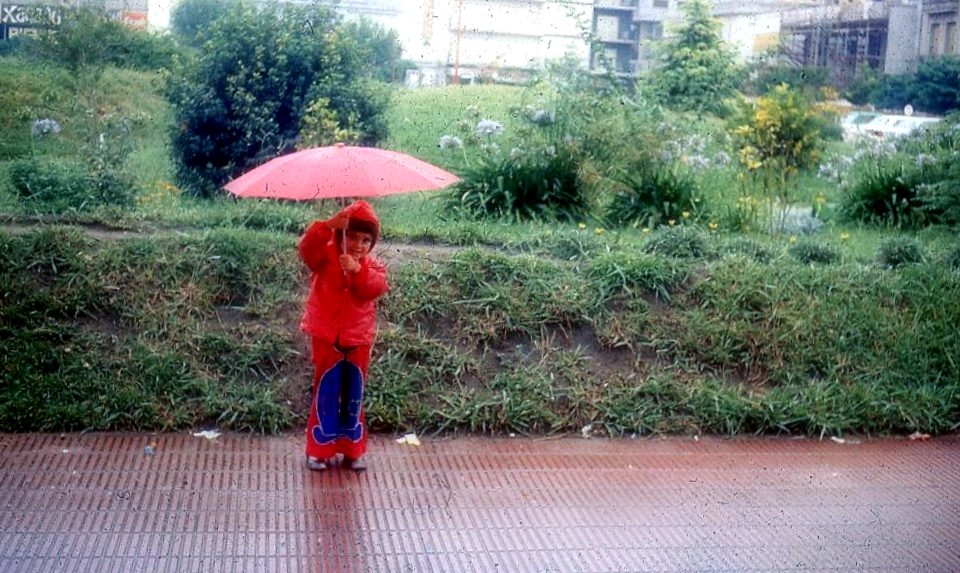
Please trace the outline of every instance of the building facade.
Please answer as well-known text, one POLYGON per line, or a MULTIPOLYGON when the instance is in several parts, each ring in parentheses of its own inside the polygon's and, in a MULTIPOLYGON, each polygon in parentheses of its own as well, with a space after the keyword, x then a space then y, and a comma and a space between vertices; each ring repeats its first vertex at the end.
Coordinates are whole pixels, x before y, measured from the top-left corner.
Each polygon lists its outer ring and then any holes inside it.
MULTIPOLYGON (((0 0, 0 40, 6 40, 24 34, 32 35, 42 30, 58 26, 62 22, 64 11, 79 4, 62 2, 37 0, 0 0)), ((104 6, 111 16, 129 25, 139 28, 146 28, 148 24, 148 0, 108 0, 104 6)))
POLYGON ((923 58, 959 54, 957 42, 957 25, 960 18, 960 0, 860 0, 852 2, 830 3, 815 7, 785 12, 781 24, 782 36, 790 56, 800 65, 828 68, 832 80, 839 85, 846 85, 861 71, 867 67, 888 74, 902 74, 915 70, 918 62, 923 58))
MULTIPOLYGON (((367 18, 396 31, 403 47, 403 58, 417 65, 406 73, 408 85, 425 85, 481 81, 520 82, 551 60, 571 59, 596 72, 609 70, 629 79, 654 67, 654 45, 682 21, 681 0, 326 0, 347 18, 367 18)), ((714 0, 713 15, 720 22, 722 38, 745 61, 781 44, 798 65, 828 68, 835 83, 845 86, 864 66, 892 75, 914 70, 920 58, 960 53, 957 27, 960 16, 960 0, 714 0)), ((58 24, 68 4, 51 0, 0 0, 0 40, 58 24)), ((177 0, 108 0, 107 7, 117 18, 135 26, 161 31, 168 27, 170 9, 177 0)))

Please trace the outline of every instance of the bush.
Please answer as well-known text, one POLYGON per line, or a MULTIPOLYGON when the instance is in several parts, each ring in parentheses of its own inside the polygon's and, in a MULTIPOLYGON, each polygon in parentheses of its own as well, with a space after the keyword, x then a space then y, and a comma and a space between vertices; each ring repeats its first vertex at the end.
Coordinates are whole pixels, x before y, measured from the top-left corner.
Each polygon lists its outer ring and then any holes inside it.
POLYGON ((294 148, 304 127, 303 119, 307 109, 326 98, 340 126, 360 130, 359 142, 371 146, 386 136, 386 125, 380 116, 386 108, 385 92, 375 89, 357 43, 345 38, 338 15, 325 5, 267 5, 259 9, 243 2, 229 4, 211 25, 201 55, 171 77, 167 94, 176 114, 171 138, 178 183, 194 195, 209 196, 228 180, 262 162, 294 148))
POLYGON ((745 237, 737 237, 726 242, 721 246, 720 251, 723 254, 732 254, 745 256, 759 263, 768 263, 775 257, 776 253, 767 245, 758 241, 745 237))
POLYGON ((923 245, 918 241, 911 237, 898 237, 884 240, 880 244, 878 251, 877 259, 880 265, 887 268, 895 268, 910 264, 920 263, 926 261, 926 256, 923 245))
POLYGON ((577 221, 585 217, 589 209, 588 201, 581 189, 578 175, 579 161, 575 151, 567 146, 555 148, 541 149, 520 153, 513 157, 483 158, 464 172, 460 183, 453 187, 445 207, 448 213, 459 213, 471 218, 501 218, 511 220, 544 220, 577 221))
POLYGON ((793 258, 802 263, 809 264, 831 264, 840 260, 840 253, 836 248, 830 245, 810 240, 801 241, 789 247, 788 252, 793 258))
POLYGON ((620 227, 625 226, 655 228, 661 225, 680 223, 695 219, 695 214, 703 207, 697 183, 692 176, 673 167, 663 167, 646 164, 622 178, 620 190, 616 191, 606 209, 606 218, 612 225, 620 227))
POLYGON ((82 161, 58 158, 39 157, 16 160, 9 168, 9 179, 17 195, 33 209, 55 213, 71 210, 85 210, 106 205, 127 208, 133 205, 135 182, 131 177, 121 172, 111 169, 94 172, 82 161))
POLYGON ((14 161, 9 168, 9 180, 18 196, 29 203, 45 205, 55 211, 73 208, 81 208, 93 200, 94 191, 86 165, 78 160, 51 158, 27 158, 14 161))
POLYGON ((707 237, 703 231, 694 227, 684 226, 661 227, 647 239, 642 248, 643 252, 681 259, 693 259, 705 257, 711 254, 707 237))
POLYGON ((960 244, 953 247, 947 254, 945 258, 945 265, 949 268, 955 271, 960 271, 960 244))
POLYGON ((756 76, 746 85, 752 95, 761 95, 769 92, 781 84, 785 84, 796 90, 812 93, 816 93, 822 88, 830 86, 829 71, 826 67, 797 67, 789 65, 779 64, 762 67, 756 72, 756 76))
POLYGON ((916 223, 918 202, 912 179, 913 174, 901 163, 892 161, 886 162, 879 161, 869 167, 855 180, 847 186, 839 210, 841 216, 847 220, 895 226, 910 226, 916 223))

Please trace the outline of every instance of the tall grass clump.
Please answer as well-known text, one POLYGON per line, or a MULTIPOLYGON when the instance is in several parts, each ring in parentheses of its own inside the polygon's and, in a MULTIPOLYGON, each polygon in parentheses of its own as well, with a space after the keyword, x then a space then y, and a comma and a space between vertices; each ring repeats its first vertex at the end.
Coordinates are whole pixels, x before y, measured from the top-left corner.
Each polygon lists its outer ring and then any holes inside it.
POLYGON ((0 387, 0 424, 15 430, 88 429, 174 429, 216 421, 228 428, 270 432, 286 428, 294 417, 286 403, 290 389, 284 377, 300 369, 289 320, 291 295, 302 279, 291 238, 237 231, 211 232, 207 234, 123 239, 101 243, 75 228, 52 229, 17 235, 2 234, 3 256, 0 260, 0 299, 14 303, 0 305, 0 338, 6 351, 0 361, 5 381, 0 387))
POLYGON ((922 244, 916 239, 912 237, 901 236, 882 240, 879 246, 877 254, 877 260, 880 265, 886 268, 895 268, 910 264, 922 263, 928 257, 922 244))
POLYGON ((671 320, 653 322, 654 336, 666 349, 676 344, 690 360, 761 383, 774 385, 815 380, 834 380, 850 384, 948 384, 957 379, 960 366, 951 356, 960 349, 960 339, 947 324, 960 317, 960 302, 955 302, 954 294, 960 292, 960 281, 942 266, 925 264, 908 266, 897 272, 859 265, 806 266, 802 265, 767 266, 740 260, 720 259, 688 292, 675 296, 676 306, 693 328, 676 330, 677 324, 671 320))
POLYGON ((850 168, 851 174, 844 186, 844 195, 840 211, 845 220, 897 227, 914 228, 932 224, 956 224, 960 219, 960 192, 957 184, 960 180, 960 163, 955 152, 958 143, 956 133, 960 115, 951 114, 935 125, 899 139, 872 152, 858 155, 850 168))
POLYGON ((664 226, 651 233, 642 246, 643 252, 679 259, 695 259, 713 256, 714 250, 707 234, 697 227, 683 225, 681 226, 664 226))
POLYGON ((394 285, 383 306, 386 318, 403 326, 421 328, 431 331, 429 326, 447 326, 460 342, 480 346, 497 344, 515 335, 534 336, 545 327, 570 325, 581 320, 592 302, 586 292, 572 280, 571 271, 547 260, 528 256, 510 257, 477 249, 465 249, 442 264, 425 269, 417 265, 404 266, 392 279, 394 285))
POLYGON ((697 184, 693 177, 675 166, 640 165, 626 172, 621 180, 623 184, 613 195, 606 208, 606 219, 617 227, 628 226, 649 228, 695 221, 700 211, 704 208, 697 184))
POLYGON ((790 245, 787 249, 787 253, 798 262, 806 264, 830 264, 838 262, 841 258, 841 252, 834 246, 819 240, 813 239, 802 239, 790 245))

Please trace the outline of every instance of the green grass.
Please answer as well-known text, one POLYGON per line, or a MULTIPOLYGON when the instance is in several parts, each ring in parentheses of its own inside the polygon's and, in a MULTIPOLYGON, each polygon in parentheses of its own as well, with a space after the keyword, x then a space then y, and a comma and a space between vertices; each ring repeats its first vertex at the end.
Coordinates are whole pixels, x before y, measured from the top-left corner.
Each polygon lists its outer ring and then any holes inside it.
POLYGON ((447 86, 441 88, 409 89, 398 90, 389 120, 391 136, 388 145, 391 149, 411 154, 446 168, 454 168, 462 164, 462 156, 451 150, 440 150, 439 141, 442 135, 464 135, 464 129, 473 130, 480 119, 491 119, 503 123, 507 135, 516 126, 509 110, 523 102, 524 93, 520 88, 507 86, 447 86))
MULTIPOLYGON (((368 420, 375 431, 522 433, 579 432, 585 425, 604 435, 706 432, 730 435, 788 433, 819 436, 851 433, 950 432, 960 426, 960 273, 950 261, 959 250, 955 232, 940 227, 908 232, 827 220, 816 234, 774 236, 756 229, 746 233, 710 227, 741 195, 733 169, 713 164, 695 172, 712 210, 697 226, 610 229, 588 219, 564 224, 445 220, 441 192, 425 192, 373 200, 383 223, 382 255, 392 263, 392 290, 381 302, 381 328, 368 387, 368 420), (904 235, 923 245, 924 259, 895 267, 881 262, 912 257, 895 249, 883 256, 881 246, 904 235), (820 264, 799 256, 796 246, 809 242, 837 253, 835 260, 820 264), (421 248, 404 255, 389 250, 402 242, 421 248)), ((253 432, 284 432, 303 424, 311 373, 306 340, 297 327, 307 278, 293 246, 306 223, 335 211, 335 202, 304 204, 222 198, 210 202, 184 198, 174 184, 166 140, 170 118, 154 75, 107 70, 100 102, 106 114, 131 117, 133 150, 125 164, 140 186, 135 207, 120 213, 107 209, 61 214, 30 232, 0 230, 0 428, 5 430, 174 429, 210 424, 253 432)), ((504 142, 517 127, 508 111, 532 95, 514 87, 467 86, 398 91, 391 117, 391 146, 457 171, 470 157, 437 147, 438 138, 489 117, 505 124, 504 142)), ((58 140, 4 139, 7 156, 0 155, 0 211, 21 222, 35 220, 6 186, 5 169, 15 153, 69 154, 84 144, 69 111, 79 103, 64 72, 3 59, 9 74, 0 79, 3 129, 22 130, 42 109, 63 114, 65 129, 58 140)), ((808 173, 798 180, 795 196, 802 204, 836 203, 838 187, 808 173)), ((682 132, 714 131, 718 125, 688 122, 682 132)))

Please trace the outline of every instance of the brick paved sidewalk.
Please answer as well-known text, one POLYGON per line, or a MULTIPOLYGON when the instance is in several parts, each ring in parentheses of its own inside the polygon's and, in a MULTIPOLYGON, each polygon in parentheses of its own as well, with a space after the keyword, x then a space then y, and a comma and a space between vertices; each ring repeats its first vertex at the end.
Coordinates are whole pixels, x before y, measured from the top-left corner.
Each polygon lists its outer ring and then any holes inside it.
POLYGON ((372 438, 368 472, 357 474, 337 468, 314 474, 303 467, 301 436, 267 437, 227 434, 213 440, 185 433, 160 435, 153 456, 144 454, 149 436, 132 434, 0 435, 0 573, 71 572, 394 572, 824 571, 959 572, 960 560, 960 438, 865 440, 861 443, 790 439, 736 440, 679 438, 623 440, 587 439, 424 439, 421 447, 399 444, 390 436, 372 438))

